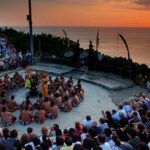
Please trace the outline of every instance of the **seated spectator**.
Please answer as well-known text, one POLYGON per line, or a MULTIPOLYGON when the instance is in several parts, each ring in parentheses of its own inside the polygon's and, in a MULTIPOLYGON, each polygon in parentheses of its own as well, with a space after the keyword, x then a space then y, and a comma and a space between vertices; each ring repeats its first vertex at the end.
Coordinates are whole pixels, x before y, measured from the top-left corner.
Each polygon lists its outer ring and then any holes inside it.
POLYGON ((100 146, 103 150, 111 150, 111 147, 109 143, 105 141, 107 140, 106 139, 105 136, 100 134, 98 137, 98 142, 100 146))
POLYGON ((73 143, 72 138, 68 136, 67 138, 66 136, 65 142, 66 146, 65 144, 61 149, 62 150, 73 150, 73 144, 72 146, 73 143))
POLYGON ((48 132, 48 128, 44 127, 42 127, 41 132, 42 134, 40 138, 41 147, 45 150, 49 150, 49 149, 52 145, 52 144, 49 137, 48 132))
POLYGON ((87 115, 85 120, 83 122, 83 126, 89 128, 92 126, 92 122, 91 117, 90 115, 87 115))
POLYGON ((14 129, 14 131, 13 129, 10 133, 10 137, 7 138, 6 143, 6 150, 13 150, 14 146, 15 141, 16 142, 18 135, 18 131, 14 129))
POLYGON ((104 118, 100 118, 99 122, 100 122, 99 128, 99 132, 103 134, 105 129, 109 127, 108 126, 104 118))
POLYGON ((125 142, 121 142, 118 136, 117 135, 113 135, 112 138, 112 139, 109 143, 111 146, 112 150, 134 150, 132 146, 129 144, 125 142))
POLYGON ((56 139, 56 143, 53 145, 51 149, 53 150, 57 150, 62 148, 64 145, 64 138, 63 140, 62 136, 57 136, 56 139))
POLYGON ((129 138, 128 144, 129 143, 132 147, 133 145, 134 150, 138 150, 138 147, 140 143, 140 138, 138 137, 136 132, 135 129, 131 128, 128 128, 127 130, 127 134, 129 138))

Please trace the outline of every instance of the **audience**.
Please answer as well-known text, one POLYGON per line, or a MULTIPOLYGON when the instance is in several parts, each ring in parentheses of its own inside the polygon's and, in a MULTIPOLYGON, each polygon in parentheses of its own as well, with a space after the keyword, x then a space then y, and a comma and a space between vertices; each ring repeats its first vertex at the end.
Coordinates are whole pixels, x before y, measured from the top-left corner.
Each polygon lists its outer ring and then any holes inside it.
MULTIPOLYGON (((41 127, 41 136, 33 133, 33 128, 29 127, 27 129, 27 133, 22 134, 20 139, 18 138, 18 134, 17 130, 9 130, 8 128, 0 129, 0 149, 9 150, 13 149, 38 150, 92 150, 90 149, 97 150, 146 150, 150 149, 150 101, 148 97, 142 93, 135 96, 128 100, 125 100, 119 104, 118 109, 110 111, 102 111, 102 115, 99 120, 99 125, 94 121, 90 115, 87 115, 82 122, 75 121, 75 127, 70 127, 69 129, 61 130, 58 124, 54 124, 54 126, 49 129, 46 127, 41 127)), ((54 81, 50 76, 50 82, 48 95, 44 97, 40 92, 38 99, 35 104, 32 104, 28 96, 22 103, 20 107, 15 101, 15 97, 12 95, 10 100, 5 99, 5 94, 10 87, 6 85, 12 85, 8 82, 4 87, 3 84, 4 80, 0 80, 0 88, 5 92, 1 92, 0 103, 1 120, 4 125, 15 123, 16 119, 11 112, 15 111, 21 107, 21 113, 19 119, 21 123, 25 124, 32 123, 33 120, 39 123, 43 123, 46 118, 54 119, 58 117, 59 111, 69 112, 75 107, 79 106, 84 97, 84 91, 82 87, 80 79, 74 87, 74 82, 71 77, 67 82, 62 74, 61 76, 54 79, 54 81)))

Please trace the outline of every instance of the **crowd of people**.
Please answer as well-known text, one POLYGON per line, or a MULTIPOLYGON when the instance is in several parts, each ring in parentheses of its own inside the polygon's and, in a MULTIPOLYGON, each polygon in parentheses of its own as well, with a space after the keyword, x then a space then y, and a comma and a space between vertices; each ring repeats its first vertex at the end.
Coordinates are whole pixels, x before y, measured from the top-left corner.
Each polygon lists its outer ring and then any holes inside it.
POLYGON ((0 149, 5 150, 13 150, 11 149, 20 150, 79 150, 150 150, 150 102, 148 98, 142 93, 130 98, 129 100, 125 100, 121 103, 119 105, 117 110, 107 111, 103 111, 98 123, 92 119, 91 115, 87 115, 85 119, 82 122, 76 121, 74 127, 70 127, 66 129, 61 130, 58 124, 55 124, 51 127, 41 127, 41 135, 37 135, 34 131, 34 128, 30 127, 27 128, 27 132, 22 134, 20 139, 18 136, 18 131, 15 129, 10 131, 8 128, 0 129, 0 149))
POLYGON ((32 63, 32 57, 30 52, 28 51, 25 52, 27 53, 22 53, 22 51, 18 51, 17 53, 17 51, 13 45, 9 43, 8 39, 4 36, 0 36, 0 58, 2 58, 3 62, 8 65, 8 66, 7 70, 8 68, 11 69, 15 69, 19 67, 26 67, 27 65, 31 65, 32 63))
POLYGON ((80 102, 83 101, 84 97, 84 91, 81 84, 81 83, 80 79, 75 86, 74 81, 71 76, 68 80, 65 80, 64 76, 62 75, 59 76, 54 79, 50 77, 45 73, 36 74, 35 72, 31 72, 27 69, 25 80, 18 72, 16 72, 11 79, 8 74, 5 75, 3 81, 1 78, 0 81, 0 89, 1 93, 0 102, 0 107, 1 121, 4 126, 8 126, 13 124, 18 119, 20 123, 25 124, 23 125, 30 124, 33 120, 39 123, 43 123, 47 117, 48 118, 53 119, 58 117, 59 111, 60 110, 65 112, 69 112, 75 107, 79 106, 80 102), (36 86, 40 83, 42 84, 41 89, 38 95, 38 98, 36 102, 32 102, 29 97, 28 95, 25 100, 23 100, 21 104, 17 104, 13 95, 11 96, 10 100, 5 97, 7 90, 17 87, 23 87, 25 86, 27 81, 29 82, 31 81, 29 88, 32 90, 32 86, 36 86), (14 117, 12 112, 17 110, 18 109, 22 110, 18 118, 14 117))
POLYGON ((0 129, 0 150, 24 150, 22 149, 29 150, 150 150, 150 100, 145 94, 141 93, 139 95, 135 95, 128 99, 123 101, 118 105, 118 109, 114 110, 102 111, 102 114, 100 114, 99 122, 93 120, 91 116, 87 115, 85 119, 82 122, 76 121, 74 127, 68 127, 67 129, 61 130, 58 124, 54 124, 53 127, 41 127, 41 135, 34 134, 34 128, 28 127, 27 132, 19 136, 17 129, 9 130, 8 126, 16 122, 18 119, 20 123, 24 125, 32 123, 34 121, 42 124, 46 118, 51 119, 57 118, 59 114, 59 110, 69 112, 75 107, 79 106, 80 102, 84 100, 84 90, 79 79, 76 86, 71 76, 67 81, 62 74, 54 79, 50 77, 45 73, 36 74, 36 73, 31 74, 30 70, 28 68, 26 74, 25 80, 17 71, 11 79, 6 73, 3 80, 0 78, 0 90, 1 94, 0 101, 0 111, 2 124, 4 125, 4 129, 0 129), (38 97, 37 101, 33 103, 28 96, 23 100, 21 104, 17 104, 13 95, 11 96, 10 100, 6 99, 7 90, 17 87, 24 87, 26 80, 30 80, 35 77, 39 80, 36 81, 42 84, 38 97), (17 110, 20 109, 20 114, 17 119, 12 112, 17 110))

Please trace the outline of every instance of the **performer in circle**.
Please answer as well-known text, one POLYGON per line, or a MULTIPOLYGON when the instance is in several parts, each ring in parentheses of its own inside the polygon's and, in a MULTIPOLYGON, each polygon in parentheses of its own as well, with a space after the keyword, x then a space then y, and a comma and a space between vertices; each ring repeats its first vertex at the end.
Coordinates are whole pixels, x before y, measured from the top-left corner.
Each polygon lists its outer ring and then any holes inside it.
POLYGON ((46 73, 45 72, 42 76, 42 87, 41 92, 43 96, 47 96, 48 92, 48 84, 47 86, 48 81, 48 77, 46 73))

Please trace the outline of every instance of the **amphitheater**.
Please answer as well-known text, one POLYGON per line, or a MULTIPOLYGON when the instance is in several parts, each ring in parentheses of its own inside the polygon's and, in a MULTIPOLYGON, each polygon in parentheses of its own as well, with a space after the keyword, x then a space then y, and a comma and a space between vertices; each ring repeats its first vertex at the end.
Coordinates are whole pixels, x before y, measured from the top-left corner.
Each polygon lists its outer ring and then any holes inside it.
MULTIPOLYGON (((32 124, 25 126, 21 125, 17 120, 15 124, 9 127, 11 129, 17 129, 20 134, 25 133, 27 128, 29 126, 34 128, 34 132, 40 135, 40 129, 44 126, 49 128, 53 126, 55 123, 59 124, 61 129, 69 128, 70 127, 74 127, 74 121, 78 121, 82 122, 85 118, 87 114, 92 116, 92 120, 99 122, 99 119, 101 115, 101 111, 104 110, 109 110, 116 109, 118 104, 124 99, 126 99, 130 97, 135 94, 137 94, 141 92, 143 92, 147 94, 147 91, 143 88, 137 86, 131 81, 127 79, 123 79, 119 76, 108 73, 89 71, 88 72, 87 68, 82 68, 78 69, 62 65, 52 64, 47 64, 39 63, 37 64, 32 66, 31 69, 38 72, 43 71, 47 72, 53 78, 61 74, 64 74, 65 78, 72 76, 76 83, 77 79, 81 79, 81 82, 85 91, 85 98, 83 102, 78 106, 80 107, 73 108, 73 109, 70 113, 60 112, 58 118, 50 120, 48 119, 42 124, 37 124, 39 123, 32 122, 32 124)), ((23 88, 17 88, 19 89, 14 89, 10 91, 9 91, 8 95, 8 99, 11 95, 14 95, 17 102, 17 103, 21 103, 25 98, 29 91, 27 89, 23 88)), ((20 68, 17 71, 24 76, 25 74, 25 70, 20 68)), ((7 73, 11 76, 13 75, 15 71, 7 71, 7 73)), ((13 113, 13 114, 18 117, 20 113, 19 110, 13 113)), ((30 97, 31 101, 34 102, 36 101, 37 97, 30 97)), ((3 73, 0 73, 0 78, 1 76, 1 79, 5 72, 1 72, 3 73)), ((2 124, 0 122, 0 127, 3 128, 2 124)))

